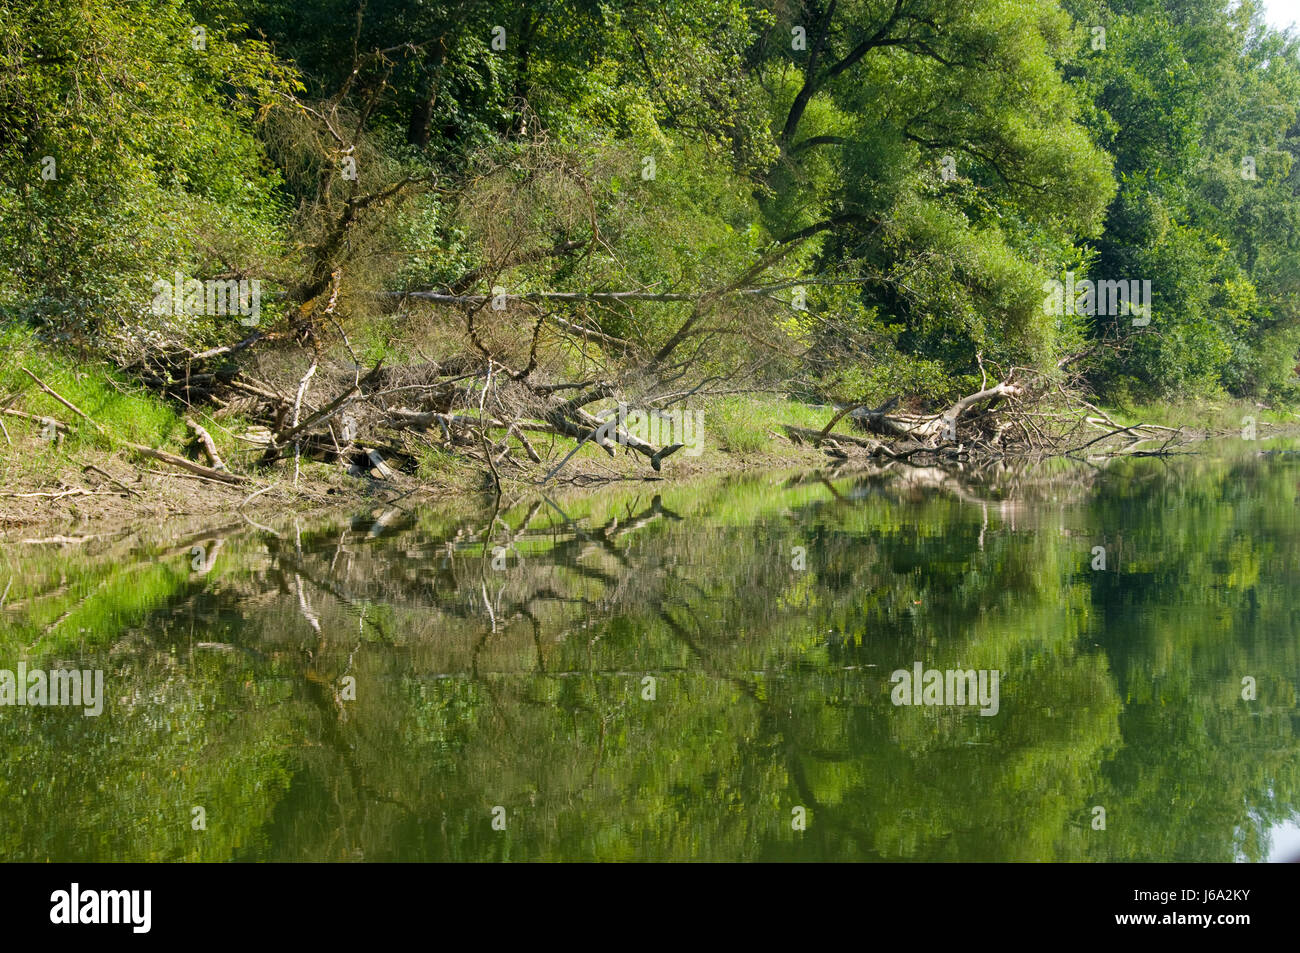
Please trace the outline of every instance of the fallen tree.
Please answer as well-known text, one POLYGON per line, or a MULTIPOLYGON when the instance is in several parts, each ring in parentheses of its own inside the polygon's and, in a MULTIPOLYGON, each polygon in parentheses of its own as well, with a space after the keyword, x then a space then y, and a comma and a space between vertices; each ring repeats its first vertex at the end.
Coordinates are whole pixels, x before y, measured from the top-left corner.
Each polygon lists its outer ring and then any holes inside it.
POLYGON ((930 460, 996 460, 1010 457, 1027 458, 1078 454, 1095 447, 1108 453, 1162 454, 1185 435, 1180 430, 1152 424, 1121 425, 1099 411, 1076 391, 1029 369, 1013 368, 1002 381, 989 387, 986 377, 980 389, 933 413, 895 412, 898 396, 873 410, 862 403, 842 404, 822 429, 787 426, 785 430, 793 440, 826 448, 830 457, 850 459, 842 444, 865 451, 868 457, 890 460, 910 460, 917 456, 930 460), (877 440, 832 432, 836 424, 847 417, 858 429, 887 439, 877 440), (1137 446, 1159 438, 1166 433, 1165 443, 1159 450, 1138 450, 1137 446))

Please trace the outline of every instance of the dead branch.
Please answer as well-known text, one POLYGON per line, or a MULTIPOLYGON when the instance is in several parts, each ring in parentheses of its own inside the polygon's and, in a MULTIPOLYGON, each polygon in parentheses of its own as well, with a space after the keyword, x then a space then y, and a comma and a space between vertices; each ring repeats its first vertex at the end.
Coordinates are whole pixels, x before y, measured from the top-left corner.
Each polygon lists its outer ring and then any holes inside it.
POLYGON ((214 441, 208 431, 200 425, 192 418, 187 417, 184 422, 194 433, 195 437, 210 465, 215 470, 226 472, 227 468, 219 455, 214 441))

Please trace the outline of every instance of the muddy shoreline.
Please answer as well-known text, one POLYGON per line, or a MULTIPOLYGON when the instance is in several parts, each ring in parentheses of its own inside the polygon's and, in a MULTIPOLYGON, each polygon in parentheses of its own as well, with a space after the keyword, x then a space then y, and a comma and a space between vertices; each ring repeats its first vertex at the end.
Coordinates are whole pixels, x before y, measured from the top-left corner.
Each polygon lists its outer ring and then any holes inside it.
MULTIPOLYGON (((352 476, 339 469, 303 469, 295 483, 292 471, 281 468, 246 485, 236 486, 128 461, 119 456, 88 452, 72 455, 54 478, 18 480, 0 495, 0 543, 71 543, 130 534, 147 535, 149 528, 211 525, 221 521, 254 524, 279 521, 287 515, 303 517, 333 513, 355 513, 377 507, 435 505, 479 497, 490 502, 494 493, 488 475, 465 467, 432 480, 401 472, 382 479, 352 476)), ((737 453, 714 449, 699 457, 680 456, 655 474, 630 455, 576 457, 544 488, 563 494, 617 484, 674 485, 710 475, 785 470, 844 472, 873 467, 869 454, 838 455, 781 440, 778 450, 737 453)), ((502 498, 508 500, 544 489, 540 479, 520 476, 503 481, 502 498)), ((1205 431, 1184 434, 1180 452, 1196 452, 1196 444, 1232 437, 1229 433, 1205 431)), ((1263 453, 1265 440, 1300 439, 1300 427, 1284 427, 1259 434, 1263 453)), ((1032 460, 1015 458, 999 464, 1030 465, 1032 460)))
MULTIPOLYGON (((25 481, 6 486, 0 498, 0 542, 73 541, 145 530, 150 526, 220 520, 265 522, 290 513, 305 516, 335 512, 355 512, 378 506, 431 505, 479 496, 490 502, 493 494, 485 475, 466 469, 432 481, 399 472, 386 479, 350 476, 343 471, 303 471, 295 487, 292 472, 277 471, 248 486, 235 486, 128 462, 115 456, 95 455, 94 462, 71 457, 53 480, 25 481)), ((696 458, 680 456, 658 474, 630 459, 575 458, 546 488, 560 493, 618 483, 673 484, 707 475, 778 469, 820 468, 834 461, 813 448, 783 447, 781 454, 715 452, 696 458)), ((503 498, 543 488, 537 480, 510 479, 503 481, 503 498)))

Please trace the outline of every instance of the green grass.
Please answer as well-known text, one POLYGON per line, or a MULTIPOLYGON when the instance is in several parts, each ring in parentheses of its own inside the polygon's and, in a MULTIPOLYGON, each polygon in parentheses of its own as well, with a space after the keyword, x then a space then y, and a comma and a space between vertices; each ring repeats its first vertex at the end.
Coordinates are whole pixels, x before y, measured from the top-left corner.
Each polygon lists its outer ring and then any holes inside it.
MULTIPOLYGON (((119 441, 129 441, 153 446, 185 439, 185 427, 179 414, 160 400, 112 373, 106 364, 82 363, 43 344, 29 333, 15 327, 0 327, 0 401, 24 413, 52 417, 70 426, 71 432, 61 444, 66 453, 89 447, 106 450, 119 441), (42 390, 24 372, 24 366, 101 426, 102 434, 42 390)), ((5 417, 6 428, 39 434, 40 425, 13 417, 5 417)), ((0 444, 0 454, 10 450, 8 443, 0 444)))
POLYGON ((417 475, 421 480, 432 481, 442 481, 454 477, 462 462, 454 453, 432 446, 421 446, 416 450, 417 462, 417 475))
MULTIPOLYGON (((834 414, 831 408, 820 408, 770 395, 732 395, 709 402, 704 409, 705 448, 718 448, 737 453, 748 453, 770 448, 773 444, 772 433, 783 435, 784 424, 821 430, 834 414)), ((849 422, 847 416, 836 423, 833 432, 852 433, 849 422)))
POLYGON ((1239 431, 1246 425, 1246 418, 1253 418, 1257 427, 1263 424, 1292 427, 1300 423, 1300 417, 1286 408, 1265 409, 1248 400, 1222 398, 1217 400, 1190 401, 1182 403, 1164 402, 1145 403, 1116 409, 1104 408, 1115 421, 1128 425, 1151 423, 1167 426, 1215 432, 1239 431))

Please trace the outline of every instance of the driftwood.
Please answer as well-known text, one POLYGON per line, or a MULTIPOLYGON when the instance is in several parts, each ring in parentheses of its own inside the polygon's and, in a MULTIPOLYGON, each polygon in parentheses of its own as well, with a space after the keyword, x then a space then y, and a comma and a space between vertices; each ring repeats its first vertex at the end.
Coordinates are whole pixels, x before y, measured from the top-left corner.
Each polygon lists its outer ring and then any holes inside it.
MULTIPOLYGON (((815 446, 829 439, 826 431, 785 424, 783 428, 791 439, 798 443, 807 443, 815 446)), ((836 433, 833 438, 837 441, 844 442, 873 451, 881 445, 878 440, 840 433, 836 433)))
POLYGON ((137 490, 133 489, 94 464, 90 464, 83 467, 83 472, 93 472, 101 476, 121 489, 128 495, 142 496, 137 490))
POLYGON ((72 411, 76 414, 92 424, 97 430, 101 429, 89 416, 56 392, 32 372, 24 366, 20 368, 23 372, 35 382, 41 390, 72 411))
POLYGON ((1105 450, 1104 455, 1169 455, 1171 446, 1184 437, 1181 430, 1149 424, 1121 425, 1079 396, 1031 371, 1014 369, 999 383, 989 387, 986 377, 980 389, 956 401, 937 413, 904 413, 893 411, 897 398, 871 410, 862 402, 837 407, 834 415, 821 430, 785 426, 786 434, 793 440, 820 447, 840 461, 852 456, 840 444, 865 450, 870 457, 890 461, 909 461, 919 456, 927 463, 976 459, 1037 458, 1078 453, 1108 441, 1127 441, 1126 445, 1105 450), (886 439, 882 441, 831 432, 834 425, 847 416, 859 428, 886 439), (1165 443, 1155 450, 1139 450, 1139 445, 1159 438, 1157 432, 1165 434, 1165 443))
MULTIPOLYGON (((378 374, 382 366, 381 360, 365 378, 348 388, 319 410, 313 413, 300 423, 293 421, 289 427, 273 435, 267 452, 268 460, 300 435, 329 420, 344 410, 378 374)), ((301 406, 301 399, 307 383, 317 369, 314 363, 301 382, 295 407, 301 406)))
POLYGON ((368 460, 375 470, 385 479, 393 479, 396 475, 392 469, 388 467, 383 458, 377 450, 369 448, 362 448, 368 460))
POLYGON ((519 442, 525 451, 530 460, 534 463, 540 463, 542 459, 524 434, 519 423, 517 422, 511 424, 507 431, 507 437, 513 435, 519 442))
POLYGON ((924 415, 890 413, 885 409, 852 414, 853 418, 872 432, 885 436, 907 437, 926 442, 944 441, 957 444, 957 435, 963 419, 971 409, 982 403, 991 408, 1006 398, 1021 396, 1025 390, 1008 379, 992 387, 988 387, 960 399, 940 413, 924 415))
POLYGON ((234 485, 245 485, 251 482, 249 478, 228 472, 207 467, 170 453, 134 443, 123 442, 124 446, 136 453, 168 464, 194 474, 206 477, 214 481, 234 485))
MULTIPOLYGON (((820 432, 818 437, 823 438, 829 435, 836 423, 847 414, 857 414, 866 408, 866 404, 854 404, 841 407, 820 432)), ((900 398, 896 396, 873 410, 867 410, 865 415, 869 417, 882 415, 899 402, 900 398)))
MULTIPOLYGON (((501 492, 502 475, 540 465, 531 478, 546 483, 589 442, 614 457, 621 445, 656 470, 684 444, 657 446, 628 430, 623 418, 609 416, 609 402, 631 403, 629 395, 686 387, 643 399, 645 408, 664 407, 696 394, 705 384, 676 383, 677 369, 657 368, 654 359, 619 376, 599 376, 588 364, 580 380, 543 380, 545 365, 537 362, 537 334, 546 319, 570 339, 586 336, 612 346, 617 340, 551 314, 535 320, 526 366, 513 369, 469 326, 469 341, 481 352, 448 356, 403 367, 386 368, 380 363, 364 374, 355 361, 329 363, 322 348, 314 348, 309 370, 289 383, 281 369, 278 383, 264 371, 252 377, 234 360, 275 335, 253 334, 234 344, 200 353, 157 355, 146 363, 141 376, 186 403, 233 404, 254 426, 236 438, 262 448, 262 464, 272 464, 291 446, 294 454, 351 466, 350 473, 392 480, 417 468, 417 445, 435 444, 491 471, 491 483, 501 492), (567 437, 576 442, 551 459, 528 439, 530 434, 567 437), (308 403, 308 383, 321 395, 318 408, 308 403)), ((899 396, 875 407, 859 401, 837 404, 826 425, 814 428, 786 425, 782 429, 791 441, 820 448, 838 461, 871 458, 886 466, 896 463, 939 465, 970 460, 1105 450, 1104 441, 1128 442, 1121 452, 1162 455, 1180 432, 1145 424, 1121 426, 1089 403, 1028 369, 1012 368, 945 407, 928 412, 898 410, 899 396), (1156 450, 1139 449, 1159 430, 1171 438, 1156 450), (840 433, 834 427, 846 419, 862 433, 840 433), (1060 400, 1045 401, 1054 388, 1060 400)), ((203 479, 233 485, 253 482, 229 470, 210 434, 191 417, 185 418, 209 467, 138 443, 124 447, 203 479)), ((669 300, 671 296, 612 295, 606 296, 517 296, 516 300, 594 301, 669 300)), ((40 389, 102 433, 104 428, 25 368, 40 389)), ((461 295, 440 303, 485 304, 485 296, 461 295)), ((9 409, 0 402, 0 412, 31 420, 49 420, 9 409)))
POLYGON ((26 413, 13 409, 6 408, 1 413, 34 422, 51 425, 58 431, 64 433, 70 433, 71 429, 68 424, 50 417, 34 415, 26 413))
POLYGON ((194 433, 197 441, 212 468, 219 471, 227 471, 227 467, 219 456, 215 443, 208 431, 191 418, 185 418, 185 423, 194 433))
POLYGON ((900 398, 895 397, 873 409, 863 402, 840 406, 824 427, 819 430, 788 425, 784 428, 788 436, 795 441, 825 448, 834 457, 845 460, 849 455, 838 444, 845 443, 865 450, 873 456, 896 460, 904 460, 921 453, 961 455, 965 452, 962 430, 968 443, 976 436, 970 432, 969 411, 983 403, 987 411, 1006 398, 1018 397, 1024 393, 1023 388, 1008 379, 992 387, 987 387, 960 399, 939 413, 911 414, 892 412, 900 398), (887 445, 878 440, 832 432, 834 426, 847 416, 861 428, 880 436, 907 440, 906 444, 894 446, 887 445))

